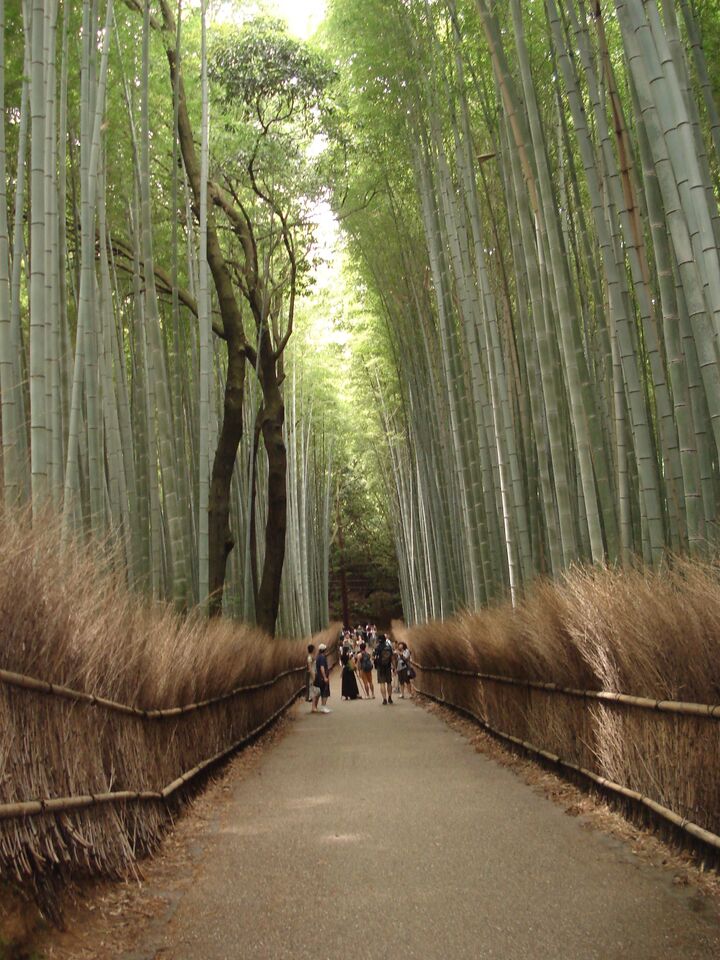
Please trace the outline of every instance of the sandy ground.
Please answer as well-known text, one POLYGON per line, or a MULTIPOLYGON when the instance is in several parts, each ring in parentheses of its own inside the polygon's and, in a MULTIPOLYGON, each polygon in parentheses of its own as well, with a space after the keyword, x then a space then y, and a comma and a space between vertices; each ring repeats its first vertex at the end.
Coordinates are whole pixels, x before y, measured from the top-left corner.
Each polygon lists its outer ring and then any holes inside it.
POLYGON ((720 956, 720 918, 712 881, 698 882, 694 871, 660 844, 549 774, 506 756, 463 721, 444 722, 445 710, 424 710, 406 700, 384 708, 379 700, 344 703, 334 697, 330 716, 310 716, 304 703, 262 743, 241 755, 182 819, 159 855, 146 865, 143 884, 106 885, 68 916, 69 932, 39 944, 41 954, 51 960, 268 960, 311 957, 315 960, 372 960, 390 955, 400 958, 486 958, 548 960, 707 958, 720 956))

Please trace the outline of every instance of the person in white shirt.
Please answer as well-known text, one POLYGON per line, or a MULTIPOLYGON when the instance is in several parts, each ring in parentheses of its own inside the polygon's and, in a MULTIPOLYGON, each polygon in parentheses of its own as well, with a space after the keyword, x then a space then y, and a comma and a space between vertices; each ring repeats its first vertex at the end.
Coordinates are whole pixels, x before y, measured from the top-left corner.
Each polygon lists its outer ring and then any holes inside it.
POLYGON ((307 658, 306 687, 306 702, 312 702, 311 690, 314 681, 315 669, 315 659, 314 657, 315 645, 310 643, 307 648, 308 653, 307 658))

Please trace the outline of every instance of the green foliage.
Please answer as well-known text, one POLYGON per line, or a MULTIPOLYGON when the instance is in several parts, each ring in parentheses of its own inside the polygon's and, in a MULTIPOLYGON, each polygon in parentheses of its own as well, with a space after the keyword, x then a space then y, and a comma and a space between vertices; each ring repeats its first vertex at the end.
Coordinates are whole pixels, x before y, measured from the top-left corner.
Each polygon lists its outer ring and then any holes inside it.
POLYGON ((323 55, 288 34, 282 21, 268 17, 258 17, 238 27, 225 25, 214 33, 209 68, 210 79, 221 87, 224 103, 244 110, 247 116, 254 116, 263 127, 273 122, 292 120, 300 113, 306 119, 315 111, 321 110, 329 88, 337 73, 323 55))

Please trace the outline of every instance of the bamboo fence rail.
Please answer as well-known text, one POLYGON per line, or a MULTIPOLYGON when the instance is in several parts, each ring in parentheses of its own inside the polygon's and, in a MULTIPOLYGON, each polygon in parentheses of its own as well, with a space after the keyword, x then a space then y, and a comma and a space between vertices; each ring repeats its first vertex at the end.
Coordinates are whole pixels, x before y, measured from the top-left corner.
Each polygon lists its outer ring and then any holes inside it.
MULTIPOLYGON (((178 777, 160 791, 118 791, 93 795, 52 798, 8 804, 0 804, 0 820, 35 816, 48 813, 57 813, 115 802, 138 801, 159 801, 166 800, 184 785, 210 767, 252 740, 266 729, 288 708, 302 691, 304 687, 300 687, 277 711, 230 746, 198 764, 178 777)), ((279 675, 275 679, 300 671, 294 669, 279 675)), ((162 712, 156 711, 154 716, 162 712)))
MULTIPOLYGON (((122 639, 113 636, 111 649, 97 651, 88 643, 51 647, 51 640, 22 657, 25 647, 0 668, 0 881, 36 900, 47 916, 60 923, 63 888, 74 880, 90 877, 124 878, 133 874, 138 860, 154 851, 186 796, 209 770, 251 742, 281 716, 304 690, 305 642, 285 640, 270 644, 251 631, 236 631, 225 625, 179 637, 187 646, 174 661, 175 622, 163 625, 157 649, 143 623, 131 625, 127 660, 123 660, 122 639)), ((335 623, 312 637, 315 644, 325 641, 333 665, 338 627, 335 623)))
POLYGON ((499 730, 469 709, 455 705, 444 699, 419 689, 422 695, 442 705, 451 707, 473 720, 494 735, 541 757, 557 765, 573 771, 589 779, 603 788, 643 805, 676 827, 720 852, 720 836, 690 821, 649 797, 606 778, 586 768, 566 760, 529 742, 499 730))
MULTIPOLYGON (((612 793, 645 807, 670 824, 720 852, 720 835, 708 830, 640 791, 632 789, 529 741, 499 729, 466 706, 460 706, 442 696, 438 696, 418 686, 418 692, 437 703, 448 706, 467 716, 495 736, 565 769, 580 775, 612 793)), ((608 704, 621 704, 642 709, 710 719, 720 719, 720 705, 701 704, 634 696, 608 691, 567 688, 555 683, 527 680, 444 666, 429 666, 413 660, 413 666, 422 673, 448 674, 454 676, 567 695, 608 704)))
MULTIPOLYGON (((46 798, 12 803, 0 804, 0 820, 29 817, 50 813, 58 813, 111 803, 133 801, 165 801, 185 784, 213 765, 248 743, 274 722, 292 703, 304 689, 303 683, 282 706, 260 724, 230 745, 182 774, 165 787, 158 791, 128 790, 66 797, 46 798)), ((271 687, 283 678, 306 672, 306 664, 281 671, 269 680, 237 687, 225 694, 181 706, 159 709, 143 709, 10 671, 0 669, 0 682, 16 688, 72 701, 147 720, 173 718, 224 702, 242 694, 271 687)))
POLYGON ((577 697, 624 704, 635 707, 663 712, 720 719, 720 704, 712 705, 634 696, 611 691, 567 688, 552 682, 534 681, 442 666, 426 666, 413 661, 413 667, 428 672, 444 673, 551 692, 555 692, 577 697))
POLYGON ((47 682, 9 671, 0 670, 0 682, 19 688, 104 708, 112 711, 145 719, 159 719, 183 715, 231 699, 240 694, 270 687, 286 676, 305 671, 305 665, 280 672, 269 680, 253 684, 241 686, 219 696, 176 707, 160 709, 144 709, 124 704, 108 699, 47 682))

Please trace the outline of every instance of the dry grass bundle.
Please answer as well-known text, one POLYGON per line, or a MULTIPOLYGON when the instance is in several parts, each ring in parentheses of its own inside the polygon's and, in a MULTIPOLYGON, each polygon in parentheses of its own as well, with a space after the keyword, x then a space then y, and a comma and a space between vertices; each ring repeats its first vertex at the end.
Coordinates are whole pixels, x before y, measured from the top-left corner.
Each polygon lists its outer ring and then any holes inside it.
MULTIPOLYGON (((509 604, 406 630, 404 636, 420 665, 551 684, 575 690, 605 690, 644 698, 711 704, 720 704, 720 566, 681 558, 659 570, 575 568, 559 582, 535 584, 514 610, 509 604)), ((714 833, 720 834, 720 784, 715 773, 720 766, 720 723, 717 719, 662 712, 523 685, 448 673, 443 670, 419 672, 418 689, 475 714, 495 728, 643 794, 714 833)))
MULTIPOLYGON (((61 551, 58 527, 51 521, 30 530, 25 518, 2 515, 0 519, 0 616, 0 668, 144 709, 169 708, 219 697, 239 687, 270 681, 282 672, 305 664, 305 641, 273 639, 252 628, 224 620, 209 622, 195 615, 182 617, 166 605, 143 601, 125 587, 122 577, 112 572, 112 558, 76 544, 61 551)), ((230 747, 276 713, 304 685, 304 673, 292 672, 271 684, 180 716, 149 720, 0 683, 0 805, 30 800, 124 791, 160 791, 180 775, 230 747)), ((29 818, 0 819, 0 877, 25 890, 32 889, 47 911, 51 911, 59 884, 81 875, 127 875, 137 858, 156 846, 179 800, 126 802, 29 818)), ((319 638, 333 646, 339 630, 332 626, 319 638)))

